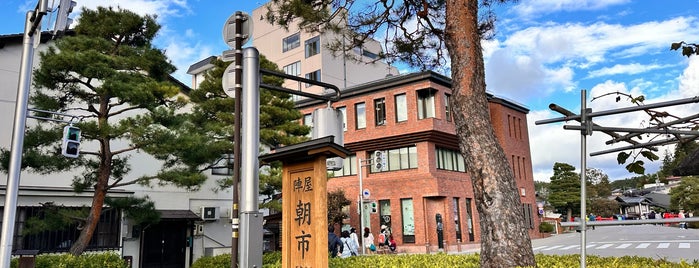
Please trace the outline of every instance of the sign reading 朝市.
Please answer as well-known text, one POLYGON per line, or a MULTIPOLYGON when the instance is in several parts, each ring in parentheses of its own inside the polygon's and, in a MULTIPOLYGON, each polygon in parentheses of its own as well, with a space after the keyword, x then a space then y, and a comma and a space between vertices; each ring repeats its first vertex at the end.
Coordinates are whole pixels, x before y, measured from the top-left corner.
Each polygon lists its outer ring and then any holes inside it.
POLYGON ((328 248, 327 189, 327 177, 326 158, 331 157, 346 157, 350 152, 334 143, 331 137, 312 140, 305 143, 288 146, 278 150, 273 154, 259 157, 262 162, 282 160, 282 224, 281 228, 282 268, 320 268, 327 267, 329 255, 328 248))

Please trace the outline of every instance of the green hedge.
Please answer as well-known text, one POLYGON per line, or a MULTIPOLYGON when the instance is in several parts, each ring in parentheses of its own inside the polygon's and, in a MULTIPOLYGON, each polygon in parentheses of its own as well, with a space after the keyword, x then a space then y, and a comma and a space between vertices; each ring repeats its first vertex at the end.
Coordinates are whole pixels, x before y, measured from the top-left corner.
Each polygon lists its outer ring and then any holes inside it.
MULTIPOLYGON (((38 268, 125 268, 128 266, 117 253, 111 252, 107 252, 105 253, 86 253, 76 257, 70 254, 45 254, 37 255, 35 261, 35 267, 38 268)), ((14 257, 11 261, 11 268, 17 268, 19 265, 19 259, 14 257)))
POLYGON ((550 233, 554 231, 554 225, 548 222, 544 222, 542 221, 539 226, 539 232, 544 233, 550 233))
MULTIPOLYGON (((440 253, 438 254, 383 255, 358 256, 343 259, 339 258, 330 258, 328 267, 339 268, 370 267, 385 267, 389 268, 408 267, 426 268, 441 267, 461 267, 466 268, 479 267, 479 254, 448 254, 440 253)), ((586 266, 592 268, 630 268, 643 267, 674 268, 699 267, 699 262, 688 263, 683 261, 679 263, 643 257, 628 256, 620 257, 600 257, 591 255, 586 258, 587 262, 586 266)), ((537 254, 535 258, 539 267, 562 268, 579 267, 580 255, 549 255, 537 254)), ((230 268, 230 253, 213 257, 202 257, 193 264, 192 268, 230 268)), ((263 268, 281 268, 281 252, 263 254, 263 268)))

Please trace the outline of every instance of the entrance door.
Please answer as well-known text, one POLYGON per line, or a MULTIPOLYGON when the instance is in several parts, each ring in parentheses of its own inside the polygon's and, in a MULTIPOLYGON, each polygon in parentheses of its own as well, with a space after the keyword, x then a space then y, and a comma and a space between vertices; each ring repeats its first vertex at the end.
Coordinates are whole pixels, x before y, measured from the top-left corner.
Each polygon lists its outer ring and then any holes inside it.
POLYGON ((143 260, 143 268, 184 268, 186 259, 186 232, 187 226, 186 221, 161 221, 159 224, 152 225, 145 230, 143 240, 142 256, 143 260))

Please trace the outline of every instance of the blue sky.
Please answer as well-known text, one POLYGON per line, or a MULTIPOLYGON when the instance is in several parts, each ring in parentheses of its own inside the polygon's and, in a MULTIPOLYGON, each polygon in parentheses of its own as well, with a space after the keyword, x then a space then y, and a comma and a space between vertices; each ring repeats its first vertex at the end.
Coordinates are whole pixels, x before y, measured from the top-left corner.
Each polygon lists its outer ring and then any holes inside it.
MULTIPOLYGON (((562 124, 534 125, 534 121, 561 116, 547 108, 551 102, 575 112, 579 113, 581 88, 588 91, 588 100, 605 93, 617 91, 646 97, 646 104, 691 97, 699 95, 699 62, 696 58, 688 59, 669 49, 670 43, 678 41, 699 42, 699 1, 691 0, 667 2, 661 1, 599 0, 521 0, 516 3, 497 6, 498 22, 494 39, 483 42, 488 90, 497 95, 520 103, 531 109, 528 119, 534 177, 535 180, 548 181, 554 162, 564 162, 580 167, 580 134, 575 131, 563 130, 562 124)), ((162 0, 77 0, 78 4, 73 17, 79 16, 80 7, 94 8, 98 6, 117 5, 141 14, 156 14, 163 27, 155 43, 157 47, 164 49, 169 58, 180 69, 173 75, 189 85, 190 78, 185 73, 189 65, 228 48, 222 39, 222 27, 227 18, 236 11, 251 12, 266 1, 162 0)), ((1 34, 20 33, 23 29, 25 13, 36 5, 37 0, 5 0, 0 2, 1 34)), ((616 162, 616 153, 586 158, 588 167, 600 168, 614 180, 632 176, 616 162)), ((594 118, 595 123, 610 127, 647 127, 647 119, 640 113, 594 118)), ((587 106, 597 111, 631 106, 627 101, 615 102, 613 98, 603 98, 588 102, 587 106)), ((609 138, 601 133, 595 132, 588 140, 588 153, 614 148, 603 143, 609 138)), ((685 116, 698 110, 693 104, 664 109, 674 114, 685 116)), ((658 169, 658 162, 646 164, 650 174, 658 169)), ((661 158, 665 148, 660 148, 661 158)))

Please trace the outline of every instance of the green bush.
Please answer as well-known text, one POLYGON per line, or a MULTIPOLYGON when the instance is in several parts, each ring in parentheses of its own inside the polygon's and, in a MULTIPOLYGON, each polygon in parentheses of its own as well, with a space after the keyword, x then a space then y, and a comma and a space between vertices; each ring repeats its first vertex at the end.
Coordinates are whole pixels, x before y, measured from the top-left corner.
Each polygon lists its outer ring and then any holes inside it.
POLYGON ((550 233, 554 231, 554 225, 548 222, 541 222, 539 226, 539 232, 542 233, 550 233))
MULTIPOLYGON (((479 254, 451 254, 439 253, 433 254, 387 255, 374 255, 350 257, 345 259, 337 258, 329 259, 328 267, 337 268, 372 267, 402 268, 407 267, 429 268, 434 267, 453 267, 474 268, 480 266, 479 254)), ((586 258, 586 266, 592 268, 626 268, 645 267, 674 268, 699 267, 699 262, 688 263, 683 261, 679 263, 671 262, 663 259, 659 260, 645 257, 628 256, 618 257, 600 257, 589 254, 586 258)), ((579 267, 580 255, 550 255, 536 254, 537 267, 558 268, 579 267)), ((230 267, 230 255, 222 255, 214 257, 202 257, 194 263, 193 268, 216 268, 230 267), (225 256, 225 259, 214 262, 214 258, 224 258, 220 256, 225 256)), ((275 252, 263 255, 263 268, 281 268, 281 252, 275 252)))
MULTIPOLYGON (((35 263, 35 268, 126 268, 127 265, 116 252, 105 252, 103 253, 86 253, 76 257, 70 254, 41 254, 36 256, 35 263)), ((19 265, 19 259, 14 257, 11 261, 11 268, 17 268, 19 265)))

